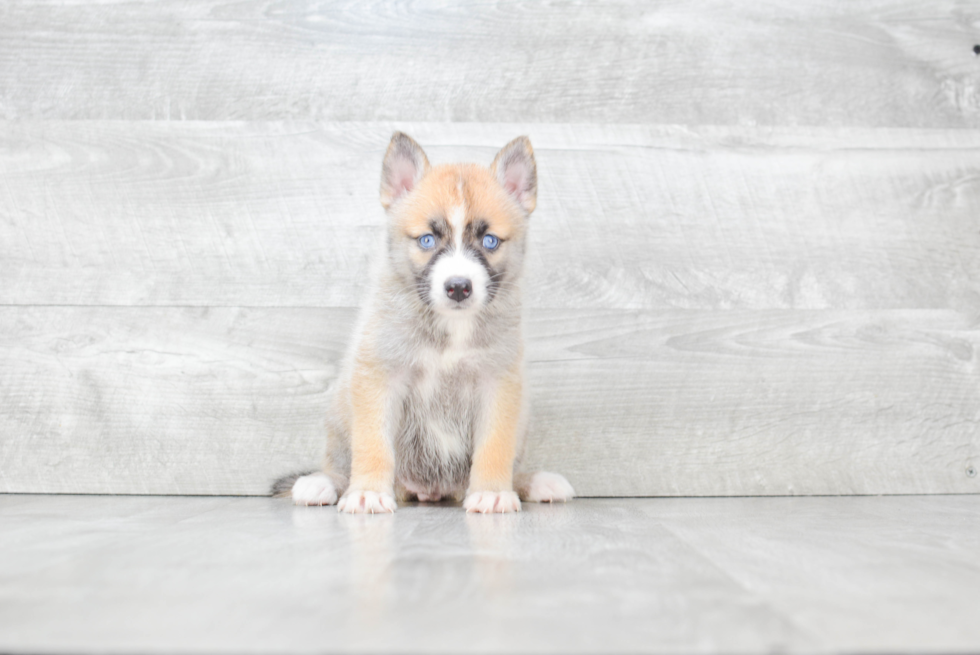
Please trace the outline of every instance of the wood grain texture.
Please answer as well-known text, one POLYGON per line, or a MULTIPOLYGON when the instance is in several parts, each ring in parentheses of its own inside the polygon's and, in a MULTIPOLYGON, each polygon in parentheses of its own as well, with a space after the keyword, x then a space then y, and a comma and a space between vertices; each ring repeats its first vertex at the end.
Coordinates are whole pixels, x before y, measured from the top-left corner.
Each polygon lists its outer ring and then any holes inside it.
POLYGON ((69 3, 13 0, 0 5, 0 117, 13 119, 386 120, 487 122, 571 122, 980 128, 980 87, 973 51, 980 8, 965 0, 824 3, 819 1, 732 3, 716 0, 647 3, 638 1, 545 4, 516 1, 469 2, 462 0, 422 5, 379 2, 321 2, 316 0, 168 2, 95 0, 69 3))
POLYGON ((594 495, 698 495, 980 492, 980 483, 968 473, 980 456, 980 321, 948 311, 905 311, 867 312, 813 311, 608 313, 556 313, 537 323, 533 348, 554 354, 532 364, 533 434, 527 460, 528 468, 555 466, 594 495))
POLYGON ((377 199, 381 155, 393 128, 407 129, 423 143, 433 161, 490 160, 499 147, 517 133, 531 134, 540 170, 539 208, 532 217, 527 303, 535 308, 690 309, 878 309, 921 308, 980 311, 980 164, 977 132, 921 130, 702 128, 578 125, 40 122, 0 122, 0 304, 357 307, 368 288, 370 262, 385 218, 377 199))
POLYGON ((120 493, 261 493, 272 471, 306 468, 318 462, 324 447, 325 393, 350 332, 351 312, 334 312, 311 321, 308 310, 255 311, 246 309, 0 308, 3 371, 0 375, 0 477, 4 491, 33 490, 45 492, 120 493))
POLYGON ((0 650, 9 653, 293 653, 299 655, 364 653, 636 655, 702 655, 706 653, 825 655, 836 653, 974 653, 980 650, 979 496, 649 499, 581 499, 557 505, 526 504, 521 514, 468 516, 459 506, 412 504, 389 516, 348 516, 323 507, 293 507, 285 500, 262 498, 35 496, 0 496, 0 598, 3 602, 0 650))
MULTIPOLYGON (((527 325, 532 420, 526 467, 562 471, 582 495, 697 495, 980 492, 980 480, 966 472, 980 463, 980 325, 977 318, 947 310, 809 311, 662 311, 535 310, 527 325)), ((0 492, 263 494, 278 475, 315 466, 323 449, 325 394, 353 325, 353 310, 321 309, 0 307, 0 408, 0 492)))

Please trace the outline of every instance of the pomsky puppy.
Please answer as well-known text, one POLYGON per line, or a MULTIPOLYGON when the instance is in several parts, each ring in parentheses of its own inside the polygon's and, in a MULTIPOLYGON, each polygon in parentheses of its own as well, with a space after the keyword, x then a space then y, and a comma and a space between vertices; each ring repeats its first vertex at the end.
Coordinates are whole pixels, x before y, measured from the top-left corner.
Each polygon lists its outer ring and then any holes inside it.
POLYGON ((387 215, 386 249, 332 396, 326 456, 322 472, 283 478, 272 487, 274 495, 289 496, 299 505, 338 505, 339 511, 351 513, 395 512, 396 499, 426 501, 461 498, 467 512, 519 512, 522 500, 540 502, 567 501, 575 492, 563 476, 553 473, 514 473, 523 448, 527 418, 523 357, 521 288, 529 217, 536 205, 536 164, 529 138, 517 137, 498 153, 489 168, 474 164, 431 166, 423 150, 409 135, 395 132, 383 160, 380 198, 387 215))

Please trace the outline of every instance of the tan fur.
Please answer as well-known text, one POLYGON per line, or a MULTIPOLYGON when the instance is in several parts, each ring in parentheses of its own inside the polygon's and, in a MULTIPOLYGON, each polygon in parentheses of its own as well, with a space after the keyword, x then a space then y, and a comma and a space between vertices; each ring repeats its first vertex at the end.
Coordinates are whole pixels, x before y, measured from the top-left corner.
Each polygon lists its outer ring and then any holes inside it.
POLYGON ((523 369, 518 365, 499 381, 493 400, 489 429, 485 438, 477 447, 473 457, 468 493, 480 491, 513 491, 513 467, 516 454, 518 428, 520 423, 523 406, 523 369))
POLYGON ((429 231, 430 217, 444 215, 460 205, 466 208, 466 224, 478 219, 489 222, 491 232, 508 241, 524 233, 524 214, 516 208, 488 169, 474 164, 437 165, 420 181, 413 196, 407 200, 397 215, 396 226, 405 237, 415 239, 429 231))
POLYGON ((394 477, 394 454, 390 443, 386 442, 383 435, 383 425, 387 385, 387 378, 379 363, 362 354, 358 359, 351 380, 351 446, 352 456, 350 481, 353 488, 392 493, 394 477))

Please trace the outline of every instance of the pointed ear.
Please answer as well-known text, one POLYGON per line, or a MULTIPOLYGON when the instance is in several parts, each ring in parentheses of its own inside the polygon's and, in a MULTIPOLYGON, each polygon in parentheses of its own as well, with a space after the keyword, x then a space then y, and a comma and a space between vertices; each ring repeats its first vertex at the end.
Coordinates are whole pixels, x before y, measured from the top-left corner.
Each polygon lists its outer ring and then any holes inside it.
POLYGON ((518 203, 529 215, 535 209, 537 188, 536 165, 532 146, 529 139, 525 136, 521 136, 514 139, 498 152, 491 166, 491 171, 501 185, 518 203))
POLYGON ((429 170, 430 166, 427 158, 421 147, 409 136, 401 132, 394 132, 383 161, 380 191, 381 203, 386 210, 400 198, 412 190, 429 170))

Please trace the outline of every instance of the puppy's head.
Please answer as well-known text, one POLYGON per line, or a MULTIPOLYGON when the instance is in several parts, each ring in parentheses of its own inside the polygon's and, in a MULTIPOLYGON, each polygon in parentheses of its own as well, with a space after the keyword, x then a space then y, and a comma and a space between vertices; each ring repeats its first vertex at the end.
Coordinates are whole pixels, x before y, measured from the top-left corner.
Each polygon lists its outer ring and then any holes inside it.
POLYGON ((525 137, 516 138, 499 151, 489 169, 472 163, 431 167, 421 147, 407 135, 399 132, 393 136, 384 159, 381 184, 381 201, 389 216, 389 258, 395 270, 435 312, 449 316, 464 316, 474 314, 514 288, 522 268, 527 218, 536 205, 536 166, 530 141, 525 137))

